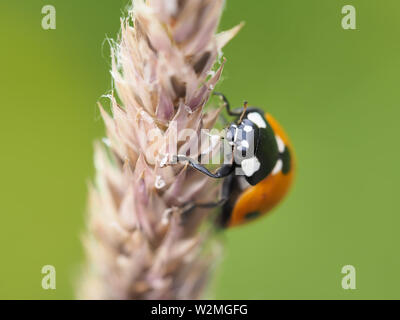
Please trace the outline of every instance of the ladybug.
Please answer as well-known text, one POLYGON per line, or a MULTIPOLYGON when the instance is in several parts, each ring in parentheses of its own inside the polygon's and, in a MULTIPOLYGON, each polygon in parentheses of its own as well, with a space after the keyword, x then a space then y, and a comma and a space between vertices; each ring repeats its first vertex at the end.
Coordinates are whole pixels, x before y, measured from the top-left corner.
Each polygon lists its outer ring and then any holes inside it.
POLYGON ((255 107, 247 107, 247 102, 244 103, 244 107, 232 110, 227 99, 222 93, 214 92, 224 101, 228 115, 236 117, 235 122, 231 123, 226 129, 224 138, 231 148, 231 161, 217 169, 215 173, 210 172, 207 168, 188 157, 179 155, 175 157, 177 161, 187 161, 191 167, 213 178, 223 178, 221 201, 214 203, 194 204, 191 209, 196 207, 209 208, 221 205, 221 211, 217 218, 217 224, 222 228, 240 225, 257 218, 267 213, 281 201, 287 193, 293 181, 295 166, 292 146, 286 134, 278 122, 269 114, 255 107))

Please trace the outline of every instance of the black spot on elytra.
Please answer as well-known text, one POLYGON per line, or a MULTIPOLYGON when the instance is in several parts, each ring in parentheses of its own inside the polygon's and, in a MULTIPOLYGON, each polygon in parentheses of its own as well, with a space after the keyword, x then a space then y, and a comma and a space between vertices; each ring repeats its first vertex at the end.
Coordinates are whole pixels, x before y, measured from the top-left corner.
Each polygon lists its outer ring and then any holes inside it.
POLYGON ((256 218, 260 216, 262 214, 258 211, 255 211, 251 212, 245 215, 245 219, 247 220, 251 220, 256 218))
POLYGON ((287 174, 290 172, 291 168, 291 155, 289 150, 286 146, 284 152, 280 154, 280 156, 282 160, 283 164, 282 168, 282 172, 283 174, 287 174))

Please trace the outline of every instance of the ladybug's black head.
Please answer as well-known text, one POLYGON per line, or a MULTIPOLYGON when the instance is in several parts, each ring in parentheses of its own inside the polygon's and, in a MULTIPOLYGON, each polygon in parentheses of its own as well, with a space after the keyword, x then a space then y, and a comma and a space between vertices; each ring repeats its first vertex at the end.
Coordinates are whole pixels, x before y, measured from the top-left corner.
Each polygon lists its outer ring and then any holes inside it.
POLYGON ((278 160, 279 154, 274 132, 263 115, 261 111, 251 108, 242 116, 237 124, 231 124, 227 129, 226 138, 228 142, 232 147, 233 155, 235 164, 241 167, 247 181, 252 185, 254 185, 265 178, 270 174, 278 160))
POLYGON ((252 122, 245 118, 240 123, 236 124, 232 124, 227 128, 226 137, 228 142, 232 148, 233 153, 235 162, 239 166, 244 159, 254 157, 255 153, 255 146, 257 146, 258 131, 258 127, 252 122))

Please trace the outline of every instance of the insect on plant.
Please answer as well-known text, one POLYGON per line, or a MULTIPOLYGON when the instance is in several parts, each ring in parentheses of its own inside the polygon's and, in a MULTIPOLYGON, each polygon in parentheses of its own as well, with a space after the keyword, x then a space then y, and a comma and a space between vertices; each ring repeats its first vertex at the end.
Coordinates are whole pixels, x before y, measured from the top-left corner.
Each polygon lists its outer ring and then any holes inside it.
POLYGON ((295 169, 292 146, 286 134, 278 122, 268 113, 264 113, 261 109, 254 107, 249 107, 245 101, 242 108, 231 110, 228 100, 222 93, 214 92, 214 94, 220 96, 224 103, 228 114, 237 119, 227 127, 225 138, 230 145, 231 159, 230 163, 224 164, 213 173, 201 164, 186 156, 180 155, 176 156, 176 161, 187 161, 191 167, 212 178, 223 178, 222 191, 222 196, 219 202, 198 204, 193 204, 190 209, 197 207, 209 208, 219 206, 223 207, 217 220, 218 226, 227 227, 239 225, 265 214, 277 205, 287 193, 292 183, 295 169), (238 175, 238 171, 244 173, 238 175))

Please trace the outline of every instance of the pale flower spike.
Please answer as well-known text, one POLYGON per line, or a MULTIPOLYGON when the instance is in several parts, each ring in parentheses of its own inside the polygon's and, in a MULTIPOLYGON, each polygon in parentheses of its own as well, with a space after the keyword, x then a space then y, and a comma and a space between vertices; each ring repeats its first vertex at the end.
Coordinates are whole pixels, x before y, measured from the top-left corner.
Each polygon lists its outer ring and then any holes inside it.
MULTIPOLYGON (((176 123, 178 133, 187 128, 199 131, 204 128, 212 128, 219 114, 219 109, 205 113, 203 109, 220 77, 225 60, 221 62, 217 70, 213 70, 222 48, 240 30, 240 25, 231 30, 216 34, 224 0, 136 0, 127 19, 122 20, 121 35, 112 51, 112 75, 121 106, 111 93, 112 117, 100 106, 101 113, 106 126, 107 138, 95 145, 95 157, 96 177, 94 185, 90 187, 88 226, 88 231, 84 239, 87 256, 85 271, 79 282, 78 298, 87 299, 194 299, 201 298, 216 260, 215 243, 211 232, 199 231, 211 211, 207 209, 197 209, 182 219, 182 209, 192 201, 203 203, 215 201, 219 193, 219 184, 182 164, 168 165, 168 154, 160 152, 168 145, 172 131, 171 123, 176 123), (156 132, 160 138, 150 144, 147 138, 150 132, 156 132)), ((190 141, 178 146, 181 151, 190 141)))

